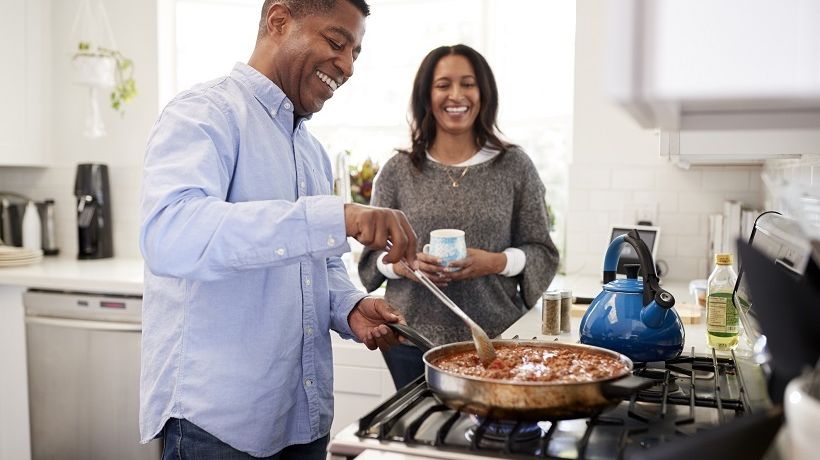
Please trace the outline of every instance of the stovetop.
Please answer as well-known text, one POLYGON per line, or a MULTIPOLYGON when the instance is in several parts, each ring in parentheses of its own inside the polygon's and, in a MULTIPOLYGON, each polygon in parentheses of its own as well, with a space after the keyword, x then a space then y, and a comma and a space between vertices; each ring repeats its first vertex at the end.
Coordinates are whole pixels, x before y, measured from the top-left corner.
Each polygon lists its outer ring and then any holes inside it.
MULTIPOLYGON (((757 379, 744 379, 733 352, 730 358, 695 354, 693 349, 689 354, 666 362, 637 364, 633 374, 657 380, 655 385, 632 396, 613 408, 587 419, 545 421, 536 423, 482 420, 470 414, 456 411, 441 404, 421 377, 335 437, 328 448, 335 458, 353 458, 366 449, 397 452, 441 459, 486 458, 528 459, 532 458, 573 459, 674 458, 645 455, 669 451, 661 446, 686 441, 685 458, 695 458, 697 440, 715 438, 701 433, 742 424, 732 422, 762 412, 757 395, 750 397, 748 387, 759 393, 757 379)), ((750 440, 742 432, 737 434, 740 445, 748 447, 750 440)), ((730 435, 720 435, 724 447, 731 442, 730 435)))

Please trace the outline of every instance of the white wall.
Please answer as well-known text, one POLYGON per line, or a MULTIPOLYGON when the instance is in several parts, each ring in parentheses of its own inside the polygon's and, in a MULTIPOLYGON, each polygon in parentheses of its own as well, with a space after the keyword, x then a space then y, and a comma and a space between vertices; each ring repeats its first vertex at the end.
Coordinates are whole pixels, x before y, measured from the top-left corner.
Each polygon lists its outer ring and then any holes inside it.
POLYGON ((100 101, 108 135, 94 141, 82 136, 88 101, 86 90, 71 83, 70 57, 77 44, 71 41, 71 28, 80 0, 51 0, 52 50, 52 99, 48 105, 51 128, 45 135, 52 150, 53 166, 46 168, 0 168, 0 190, 18 192, 36 200, 51 198, 56 200, 58 242, 62 257, 76 257, 78 247, 73 189, 76 163, 99 162, 108 164, 111 183, 115 256, 137 257, 139 253, 137 244, 139 191, 145 143, 150 129, 159 112, 157 72, 157 1, 103 0, 117 44, 122 53, 135 61, 135 77, 139 94, 133 102, 127 105, 124 118, 109 108, 105 93, 100 101))
POLYGON ((669 278, 682 279, 706 277, 707 214, 721 212, 724 199, 737 199, 751 206, 760 206, 763 202, 759 167, 704 167, 682 170, 658 156, 658 140, 653 131, 642 129, 621 110, 610 102, 606 92, 606 2, 595 0, 577 0, 575 97, 573 151, 573 159, 570 169, 570 183, 566 270, 568 274, 600 274, 609 237, 609 227, 614 224, 636 224, 636 209, 643 206, 657 207, 657 223, 662 229, 658 258, 668 262, 669 278))

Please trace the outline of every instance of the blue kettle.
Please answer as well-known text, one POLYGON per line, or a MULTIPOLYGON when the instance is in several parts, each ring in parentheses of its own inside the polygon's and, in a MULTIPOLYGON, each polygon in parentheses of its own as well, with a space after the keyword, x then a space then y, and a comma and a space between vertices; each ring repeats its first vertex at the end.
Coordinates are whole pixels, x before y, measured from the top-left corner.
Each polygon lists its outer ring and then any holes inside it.
POLYGON ((639 236, 636 229, 619 236, 610 243, 605 256, 603 278, 605 284, 602 291, 591 303, 580 324, 580 343, 601 347, 619 352, 638 362, 663 361, 677 357, 683 349, 685 334, 683 325, 678 314, 673 307, 675 300, 672 294, 659 287, 659 281, 649 249, 639 236), (626 279, 616 279, 616 270, 623 243, 629 243, 636 251, 641 265, 626 265, 627 275, 626 279), (638 279, 639 268, 643 279, 638 279))

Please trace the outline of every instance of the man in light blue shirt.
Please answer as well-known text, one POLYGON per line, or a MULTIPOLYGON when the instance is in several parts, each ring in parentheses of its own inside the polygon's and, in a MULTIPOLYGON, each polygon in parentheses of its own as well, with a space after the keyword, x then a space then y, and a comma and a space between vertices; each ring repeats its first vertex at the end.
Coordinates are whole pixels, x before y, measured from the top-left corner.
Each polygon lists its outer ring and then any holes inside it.
POLYGON ((238 63, 229 76, 198 86, 177 96, 163 111, 150 134, 144 168, 140 244, 146 263, 143 321, 140 428, 143 443, 161 435, 165 441, 164 458, 324 458, 333 413, 333 386, 330 330, 363 342, 370 349, 390 347, 398 340, 383 323, 404 321, 384 300, 366 296, 354 288, 339 257, 349 249, 345 238, 350 235, 369 247, 384 248, 388 240, 394 245, 386 260, 414 262, 415 234, 400 211, 349 204, 331 195, 332 174, 329 159, 319 142, 307 131, 305 123, 353 73, 353 62, 359 53, 369 8, 364 0, 266 0, 263 6, 258 39, 248 65, 238 63))

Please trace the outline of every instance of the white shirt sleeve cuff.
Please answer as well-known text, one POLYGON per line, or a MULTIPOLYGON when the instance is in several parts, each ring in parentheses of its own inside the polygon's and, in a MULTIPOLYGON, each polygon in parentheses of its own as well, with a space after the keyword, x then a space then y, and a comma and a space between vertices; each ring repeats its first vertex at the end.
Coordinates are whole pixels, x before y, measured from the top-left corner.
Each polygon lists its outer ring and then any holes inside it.
POLYGON ((506 265, 503 271, 498 274, 508 277, 512 277, 516 276, 522 272, 526 263, 526 255, 523 250, 516 248, 508 248, 503 251, 507 259, 506 265))
POLYGON ((377 268, 383 275, 389 279, 399 279, 402 277, 396 274, 393 268, 393 263, 385 264, 383 260, 387 254, 386 252, 379 255, 377 259, 377 268))

